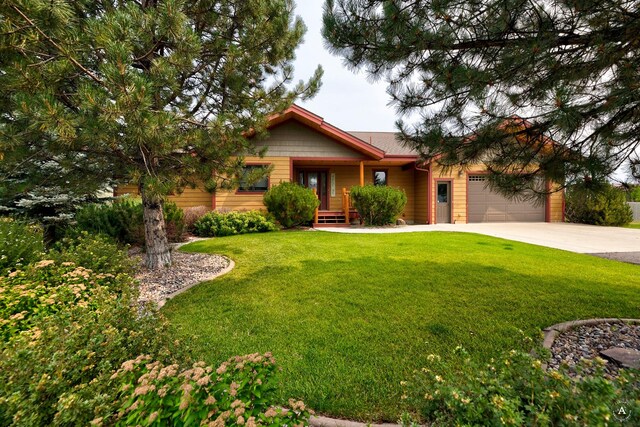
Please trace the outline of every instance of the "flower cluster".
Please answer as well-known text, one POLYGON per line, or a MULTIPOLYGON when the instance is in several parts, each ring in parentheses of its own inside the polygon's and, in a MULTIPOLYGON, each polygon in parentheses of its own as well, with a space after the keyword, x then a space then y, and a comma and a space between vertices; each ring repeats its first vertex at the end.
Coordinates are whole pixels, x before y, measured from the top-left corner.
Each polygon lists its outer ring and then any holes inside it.
MULTIPOLYGON (((606 425, 616 401, 625 400, 629 411, 637 417, 636 422, 640 421, 640 379, 635 372, 623 372, 618 379, 608 380, 602 376, 603 359, 592 362, 600 366, 596 375, 573 378, 567 375, 566 367, 560 370, 545 370, 542 362, 528 353, 512 350, 486 364, 473 361, 464 349, 459 346, 449 359, 436 356, 427 357, 429 365, 416 374, 412 381, 403 381, 403 403, 409 412, 420 415, 418 421, 436 425, 606 425)), ((408 426, 417 421, 406 415, 401 420, 403 425, 408 426)))
MULTIPOLYGON (((191 368, 180 371, 177 365, 165 366, 147 356, 140 356, 124 363, 111 379, 119 384, 124 405, 118 415, 117 424, 142 426, 175 424, 177 419, 183 425, 225 426, 230 424, 251 427, 266 425, 306 425, 310 412, 302 401, 289 400, 289 409, 278 408, 269 404, 273 399, 273 377, 276 371, 275 361, 271 353, 231 357, 215 369, 200 362, 193 364, 191 368)), ((103 420, 95 419, 93 425, 101 425, 103 420)))
MULTIPOLYGON (((0 340, 7 341, 22 331, 29 329, 36 319, 51 315, 72 306, 93 309, 97 307, 99 301, 107 300, 113 297, 109 291, 114 288, 122 289, 122 277, 117 280, 112 274, 99 274, 69 262, 58 264, 49 259, 40 261, 22 270, 15 270, 4 277, 0 277, 0 340)), ((125 288, 132 284, 128 281, 125 288)))

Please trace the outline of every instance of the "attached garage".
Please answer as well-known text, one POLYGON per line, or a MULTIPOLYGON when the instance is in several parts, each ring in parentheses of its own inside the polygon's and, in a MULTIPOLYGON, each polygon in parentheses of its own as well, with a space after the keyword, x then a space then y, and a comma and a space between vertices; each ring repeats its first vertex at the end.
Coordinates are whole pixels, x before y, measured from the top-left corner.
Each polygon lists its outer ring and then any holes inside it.
POLYGON ((486 184, 486 177, 482 175, 468 175, 468 223, 489 222, 545 222, 545 204, 530 201, 512 200, 492 191, 486 184))

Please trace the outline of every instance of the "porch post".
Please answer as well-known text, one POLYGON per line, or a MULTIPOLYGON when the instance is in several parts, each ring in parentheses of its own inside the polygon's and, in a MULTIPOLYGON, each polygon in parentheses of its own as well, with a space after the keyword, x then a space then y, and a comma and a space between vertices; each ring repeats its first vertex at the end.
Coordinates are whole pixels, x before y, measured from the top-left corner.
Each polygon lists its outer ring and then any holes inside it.
POLYGON ((360 167, 360 186, 364 186, 364 162, 362 161, 361 160, 359 165, 360 167))

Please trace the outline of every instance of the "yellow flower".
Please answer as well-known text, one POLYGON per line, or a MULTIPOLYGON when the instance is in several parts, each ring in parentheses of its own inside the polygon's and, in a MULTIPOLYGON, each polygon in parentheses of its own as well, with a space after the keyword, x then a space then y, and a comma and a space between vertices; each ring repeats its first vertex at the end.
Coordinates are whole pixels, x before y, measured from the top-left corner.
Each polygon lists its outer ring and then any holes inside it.
POLYGON ((554 392, 549 393, 549 397, 553 399, 554 399, 560 396, 560 394, 556 391, 552 391, 554 392))

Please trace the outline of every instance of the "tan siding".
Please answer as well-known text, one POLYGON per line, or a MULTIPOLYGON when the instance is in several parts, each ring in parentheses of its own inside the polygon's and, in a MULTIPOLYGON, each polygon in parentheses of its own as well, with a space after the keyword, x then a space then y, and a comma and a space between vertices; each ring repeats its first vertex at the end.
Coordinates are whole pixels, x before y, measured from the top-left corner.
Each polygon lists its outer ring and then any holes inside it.
POLYGON ((560 191, 550 194, 550 222, 563 222, 563 211, 564 195, 564 191, 560 191))
POLYGON ((168 199, 176 203, 179 207, 184 208, 199 206, 204 206, 211 210, 212 206, 212 201, 213 195, 202 188, 197 187, 193 189, 187 187, 181 194, 169 196, 168 199))
MULTIPOLYGON (((184 209, 185 208, 199 206, 204 206, 211 210, 212 204, 212 194, 200 187, 193 188, 187 188, 180 194, 168 196, 168 200, 175 202, 177 206, 184 209)), ((117 187, 114 191, 114 196, 119 196, 127 194, 135 195, 139 194, 136 186, 132 185, 124 185, 126 186, 117 187)))
POLYGON ((423 171, 416 170, 414 173, 414 219, 417 224, 426 224, 428 221, 428 173, 423 171))
POLYGON ((138 195, 138 193, 137 186, 133 185, 125 185, 117 187, 114 190, 114 196, 117 196, 116 197, 130 194, 131 195, 138 195))
MULTIPOLYGON (((229 191, 220 191, 216 193, 216 209, 221 210, 247 210, 264 209, 263 198, 263 193, 247 194, 239 193, 234 190, 229 191)), ((249 164, 253 163, 270 164, 273 168, 269 178, 269 183, 270 187, 278 184, 282 182, 290 182, 290 159, 286 157, 246 157, 245 162, 249 164)))
POLYGON ((267 140, 256 143, 257 148, 268 147, 267 155, 275 157, 315 157, 362 158, 363 155, 295 121, 291 121, 272 129, 267 140))

